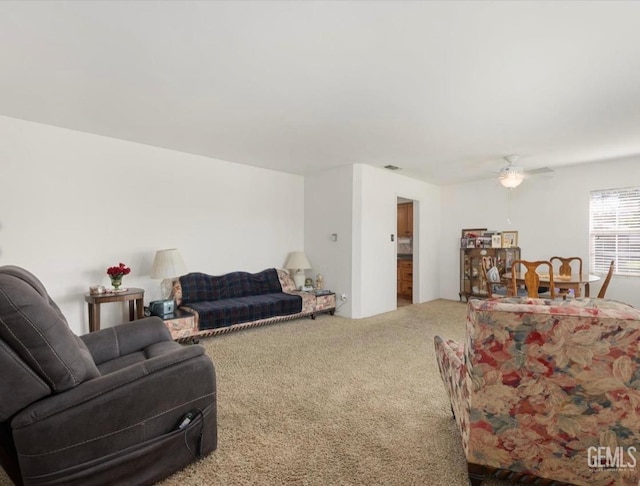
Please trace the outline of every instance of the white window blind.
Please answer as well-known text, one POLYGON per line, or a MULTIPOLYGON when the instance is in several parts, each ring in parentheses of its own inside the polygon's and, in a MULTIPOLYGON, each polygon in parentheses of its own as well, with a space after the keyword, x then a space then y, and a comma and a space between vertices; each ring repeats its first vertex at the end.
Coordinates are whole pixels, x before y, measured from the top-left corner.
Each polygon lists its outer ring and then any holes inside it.
POLYGON ((640 276, 640 187, 590 192, 590 268, 592 273, 603 274, 607 273, 611 260, 615 260, 614 275, 640 276))

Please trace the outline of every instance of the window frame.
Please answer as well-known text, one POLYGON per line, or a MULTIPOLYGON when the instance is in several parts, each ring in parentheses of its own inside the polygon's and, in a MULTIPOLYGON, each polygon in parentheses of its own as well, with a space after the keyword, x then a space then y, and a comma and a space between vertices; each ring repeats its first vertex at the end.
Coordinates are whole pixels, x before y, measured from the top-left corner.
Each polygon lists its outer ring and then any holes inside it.
POLYGON ((589 220, 589 267, 592 274, 603 275, 608 272, 611 260, 615 261, 613 274, 617 276, 632 277, 640 277, 640 187, 628 187, 622 188, 590 191, 589 220))

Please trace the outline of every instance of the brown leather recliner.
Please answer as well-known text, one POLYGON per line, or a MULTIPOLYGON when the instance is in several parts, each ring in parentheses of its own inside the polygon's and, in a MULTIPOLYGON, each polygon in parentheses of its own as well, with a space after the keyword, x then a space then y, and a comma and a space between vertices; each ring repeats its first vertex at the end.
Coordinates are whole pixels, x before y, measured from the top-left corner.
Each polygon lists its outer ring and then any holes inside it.
POLYGON ((15 484, 46 485, 151 484, 216 449, 217 444, 216 389, 214 366, 201 345, 183 346, 171 340, 170 334, 160 318, 150 317, 78 337, 70 330, 65 318, 40 281, 28 271, 15 266, 2 266, 0 272, 0 462, 15 484))

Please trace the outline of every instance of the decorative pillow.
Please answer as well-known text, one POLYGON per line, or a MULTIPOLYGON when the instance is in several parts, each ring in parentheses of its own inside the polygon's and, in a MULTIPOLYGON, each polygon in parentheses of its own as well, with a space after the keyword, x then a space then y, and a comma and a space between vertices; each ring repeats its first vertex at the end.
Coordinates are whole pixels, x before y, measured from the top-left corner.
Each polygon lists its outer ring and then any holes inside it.
POLYGON ((498 269, 494 266, 487 270, 487 277, 489 281, 489 282, 496 283, 500 283, 500 275, 498 269))
POLYGON ((288 293, 292 292, 296 290, 296 286, 292 277, 286 270, 282 269, 277 269, 278 275, 283 292, 288 293))
POLYGON ((175 278, 172 283, 172 288, 170 296, 175 302, 176 307, 180 307, 182 304, 182 287, 181 287, 179 278, 175 278))

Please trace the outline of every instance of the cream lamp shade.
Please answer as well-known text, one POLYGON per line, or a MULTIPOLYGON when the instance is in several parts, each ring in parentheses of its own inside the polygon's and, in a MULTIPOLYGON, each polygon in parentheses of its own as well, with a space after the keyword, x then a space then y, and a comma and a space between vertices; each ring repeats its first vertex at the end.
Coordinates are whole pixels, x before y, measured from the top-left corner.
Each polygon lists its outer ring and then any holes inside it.
POLYGON ((171 292, 173 278, 183 275, 187 272, 186 266, 178 250, 176 249, 163 249, 156 252, 150 275, 152 279, 162 279, 161 285, 162 297, 167 300, 171 292))
POLYGON ((312 268, 304 252, 300 251, 296 251, 290 253, 285 265, 286 269, 292 270, 292 276, 297 289, 300 289, 304 285, 305 277, 304 270, 312 268))

